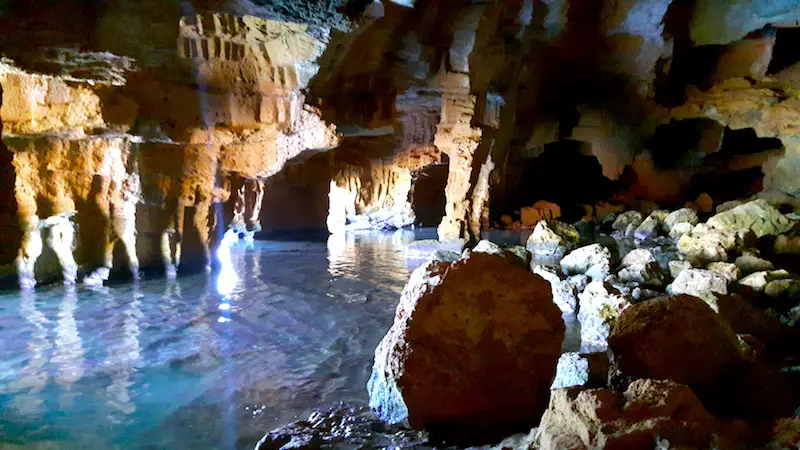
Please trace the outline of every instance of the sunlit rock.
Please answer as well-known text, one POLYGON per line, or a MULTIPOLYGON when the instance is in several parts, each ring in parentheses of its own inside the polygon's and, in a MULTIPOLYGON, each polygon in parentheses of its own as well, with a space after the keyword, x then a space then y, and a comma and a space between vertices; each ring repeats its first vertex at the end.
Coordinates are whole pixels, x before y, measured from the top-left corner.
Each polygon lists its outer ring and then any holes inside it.
POLYGON ((581 341, 603 348, 607 345, 606 340, 620 314, 631 305, 631 297, 605 282, 594 280, 578 296, 579 300, 578 319, 581 325, 581 341))
POLYGON ((562 270, 565 275, 573 275, 584 274, 594 266, 599 265, 610 267, 611 251, 599 244, 594 244, 583 247, 574 250, 561 260, 560 265, 562 270))
POLYGON ((710 227, 726 231, 730 231, 742 229, 752 230, 758 237, 769 235, 777 235, 788 232, 794 226, 793 222, 763 200, 755 200, 714 216, 707 221, 710 227))
POLYGON ((548 282, 495 256, 482 253, 473 253, 456 263, 430 262, 414 271, 404 291, 398 307, 394 324, 377 348, 372 376, 368 385, 371 405, 381 419, 394 423, 407 419, 412 427, 426 429, 437 434, 453 436, 465 440, 525 430, 536 424, 546 405, 565 329, 559 309, 553 304, 548 282))

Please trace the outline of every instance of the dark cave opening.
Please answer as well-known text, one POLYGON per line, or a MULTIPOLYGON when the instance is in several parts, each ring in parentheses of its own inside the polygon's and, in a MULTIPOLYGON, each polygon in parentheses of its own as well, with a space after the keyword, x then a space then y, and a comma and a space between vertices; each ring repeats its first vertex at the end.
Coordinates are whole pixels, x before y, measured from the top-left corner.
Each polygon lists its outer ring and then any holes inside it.
POLYGON ((776 74, 800 61, 800 28, 778 28, 777 31, 775 45, 773 51, 772 58, 767 70, 768 75, 776 74))
POLYGON ((781 140, 777 138, 760 138, 752 127, 738 130, 733 130, 726 127, 722 144, 719 153, 722 155, 744 155, 755 154, 782 148, 783 144, 781 140))
MULTIPOLYGON (((543 199, 557 204, 561 207, 563 220, 578 219, 584 215, 583 204, 593 204, 606 199, 613 193, 614 183, 603 175, 603 168, 597 158, 590 154, 590 144, 573 140, 563 140, 544 145, 542 153, 537 158, 527 158, 520 161, 519 166, 516 194, 508 204, 515 211, 532 205, 543 199)), ((509 214, 514 211, 497 211, 497 215, 509 214)))
POLYGON ((673 120, 666 124, 660 125, 645 146, 650 149, 653 161, 656 167, 663 169, 675 168, 695 165, 702 160, 703 154, 714 153, 720 148, 723 130, 722 126, 710 119, 673 120))
POLYGON ((445 214, 446 198, 445 191, 449 174, 449 164, 447 156, 443 154, 441 163, 433 164, 426 167, 420 170, 414 174, 414 182, 412 192, 412 206, 416 216, 416 225, 423 227, 434 227, 438 226, 445 214))

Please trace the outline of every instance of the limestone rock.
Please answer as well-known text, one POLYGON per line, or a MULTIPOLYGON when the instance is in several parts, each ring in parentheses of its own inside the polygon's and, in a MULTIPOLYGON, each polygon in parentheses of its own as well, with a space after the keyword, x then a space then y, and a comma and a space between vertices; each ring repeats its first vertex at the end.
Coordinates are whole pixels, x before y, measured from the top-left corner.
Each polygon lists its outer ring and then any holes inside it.
POLYGON ((549 221, 557 219, 561 216, 561 208, 556 204, 542 200, 537 202, 532 207, 526 207, 521 209, 521 221, 523 226, 527 227, 531 227, 543 220, 545 221, 549 221))
POLYGON ((537 433, 539 450, 586 449, 619 449, 644 450, 661 449, 664 442, 669 448, 692 449, 705 449, 709 448, 732 449, 751 438, 749 430, 741 425, 735 426, 715 419, 706 409, 689 387, 669 380, 640 379, 633 382, 623 394, 604 389, 571 388, 554 391, 537 433))
POLYGON ((710 227, 722 230, 734 230, 745 229, 752 230, 758 238, 768 235, 777 235, 785 233, 792 229, 794 223, 764 200, 758 199, 714 216, 709 219, 707 223, 710 227))
POLYGON ((559 222, 551 222, 549 226, 546 221, 540 221, 536 225, 526 244, 527 249, 536 256, 551 256, 560 257, 567 253, 576 247, 580 239, 580 235, 576 229, 571 225, 559 222))
POLYGON ((776 270, 772 271, 762 271, 753 273, 743 278, 739 282, 739 284, 749 287, 758 292, 763 292, 768 284, 769 283, 775 280, 782 280, 790 278, 789 273, 783 270, 776 270))
POLYGON ((669 232, 669 236, 674 239, 678 239, 684 235, 691 232, 694 227, 693 225, 687 222, 683 222, 674 225, 669 232))
POLYGON ((745 253, 745 254, 736 258, 735 262, 736 266, 740 269, 742 274, 747 275, 751 274, 755 272, 768 271, 774 269, 774 264, 771 262, 749 253, 745 253))
POLYGON ((643 219, 642 214, 637 211, 627 211, 617 216, 617 217, 612 226, 613 229, 619 231, 623 231, 627 230, 631 225, 634 230, 642 223, 643 219))
POLYGON ((741 278, 741 272, 737 265, 731 263, 719 262, 715 262, 709 264, 706 269, 721 275, 727 279, 729 283, 737 281, 741 278))
POLYGON ((672 212, 665 218, 663 227, 665 231, 669 233, 675 225, 682 223, 688 223, 693 226, 698 224, 699 219, 696 211, 688 208, 684 208, 672 212))
POLYGON ((599 263, 592 266, 584 273, 594 281, 602 281, 606 279, 610 275, 612 270, 611 265, 609 260, 604 260, 599 263))
POLYGON ((562 271, 565 275, 571 275, 584 274, 593 266, 603 263, 609 262, 611 258, 611 251, 607 248, 599 244, 594 244, 576 249, 563 258, 560 263, 562 271))
POLYGON ((586 287, 592 281, 590 277, 584 274, 580 274, 578 275, 574 275, 567 278, 567 281, 574 286, 575 286, 578 292, 582 292, 586 287))
POLYGON ((661 269, 651 251, 646 249, 634 249, 625 256, 621 263, 620 269, 617 273, 617 277, 624 282, 633 282, 653 286, 662 286, 664 283, 664 278, 661 269))
POLYGON ((584 387, 601 386, 605 384, 607 380, 609 367, 608 355, 604 352, 596 353, 579 353, 571 352, 562 354, 557 365, 556 376, 551 387, 552 390, 578 386, 584 387))
POLYGON ((734 364, 741 360, 736 334, 705 302, 693 296, 681 295, 673 297, 663 297, 636 304, 628 308, 619 316, 616 326, 608 339, 609 348, 613 354, 612 362, 619 374, 628 379, 653 378, 664 380, 668 379, 687 385, 712 385, 734 364))
POLYGON ((735 208, 743 204, 744 203, 738 200, 733 200, 731 201, 725 202, 716 207, 716 212, 717 214, 725 212, 735 208))
POLYGON ((592 281, 579 296, 579 304, 578 319, 581 325, 581 337, 583 342, 602 347, 606 346, 606 340, 621 312, 631 305, 631 297, 616 289, 609 284, 602 281, 592 281))
POLYGON ((774 252, 778 254, 800 255, 800 235, 794 236, 785 235, 781 235, 776 238, 774 245, 774 252))
POLYGON ((657 236, 660 225, 657 219, 653 218, 652 216, 648 216, 634 231, 634 237, 642 240, 651 238, 657 236))
POLYGON ((691 263, 687 261, 677 260, 669 261, 668 265, 669 265, 670 274, 672 278, 676 278, 683 271, 691 269, 692 267, 691 263))
POLYGON ((755 235, 747 229, 728 230, 712 229, 703 225, 698 225, 691 232, 681 236, 678 242, 678 249, 693 265, 703 267, 712 262, 727 261, 730 251, 751 247, 755 240, 755 235))
POLYGON ((561 278, 554 268, 540 265, 533 266, 533 273, 539 275, 550 283, 552 293, 553 301, 563 313, 575 313, 578 301, 577 296, 579 292, 578 288, 569 281, 561 278))
POLYGON ((769 281, 764 288, 764 293, 770 297, 777 298, 786 298, 800 300, 800 280, 792 279, 781 279, 779 280, 769 281))
POLYGON ((474 253, 454 263, 431 262, 414 270, 403 292, 393 325, 376 349, 373 373, 368 386, 370 405, 382 419, 394 424, 407 419, 413 428, 423 428, 443 436, 455 433, 464 438, 479 436, 499 437, 535 426, 545 408, 565 331, 560 309, 553 304, 548 283, 540 277, 519 268, 499 257, 483 253, 474 253))
POLYGON ((504 248, 488 240, 482 240, 470 251, 473 253, 486 253, 501 257, 518 266, 527 269, 530 263, 531 256, 525 248, 518 246, 508 248, 504 248))
POLYGON ((717 273, 709 270, 697 269, 690 269, 681 272, 676 278, 670 286, 669 292, 674 295, 682 294, 686 294, 701 298, 709 304, 712 308, 716 310, 716 294, 724 295, 727 294, 728 279, 717 273))

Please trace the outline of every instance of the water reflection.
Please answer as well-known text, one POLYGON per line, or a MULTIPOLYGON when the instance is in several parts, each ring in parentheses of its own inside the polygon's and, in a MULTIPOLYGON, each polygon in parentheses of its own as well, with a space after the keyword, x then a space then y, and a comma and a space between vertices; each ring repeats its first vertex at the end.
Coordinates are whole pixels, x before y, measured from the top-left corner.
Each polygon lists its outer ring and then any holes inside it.
POLYGON ((29 293, 0 293, 0 367, 0 441, 26 444, 41 441, 55 441, 58 448, 251 448, 265 431, 303 416, 311 409, 340 400, 366 399, 365 387, 376 345, 391 323, 394 309, 408 272, 403 255, 403 244, 414 238, 409 232, 374 235, 343 234, 325 242, 241 242, 227 246, 227 268, 237 281, 220 283, 220 274, 183 275, 175 280, 154 279, 109 287, 53 287, 29 293))
POLYGON ((61 408, 70 408, 76 395, 71 390, 73 384, 82 378, 84 371, 84 353, 85 353, 75 317, 78 299, 75 285, 69 285, 64 288, 64 296, 60 306, 55 328, 56 337, 55 342, 56 347, 52 360, 59 368, 54 380, 63 388, 60 398, 61 408))
MULTIPOLYGON (((109 421, 119 424, 123 421, 125 416, 132 414, 136 411, 131 392, 133 385, 132 376, 141 360, 141 347, 139 338, 141 333, 140 322, 144 315, 140 307, 144 297, 136 281, 133 286, 132 300, 123 309, 121 313, 121 323, 116 336, 119 340, 109 346, 109 353, 104 363, 111 378, 111 383, 106 389, 108 396, 108 404, 112 411, 108 416, 109 421)), ((114 298, 113 293, 109 291, 109 303, 113 303, 114 298)))
POLYGON ((26 366, 20 371, 18 380, 12 382, 11 390, 20 393, 14 398, 13 407, 21 416, 36 416, 42 414, 43 402, 40 393, 46 387, 49 377, 44 367, 48 360, 47 351, 53 347, 48 339, 48 331, 47 326, 49 322, 43 313, 36 308, 36 294, 32 291, 23 291, 20 297, 20 316, 30 325, 31 333, 27 343, 28 354, 26 366))

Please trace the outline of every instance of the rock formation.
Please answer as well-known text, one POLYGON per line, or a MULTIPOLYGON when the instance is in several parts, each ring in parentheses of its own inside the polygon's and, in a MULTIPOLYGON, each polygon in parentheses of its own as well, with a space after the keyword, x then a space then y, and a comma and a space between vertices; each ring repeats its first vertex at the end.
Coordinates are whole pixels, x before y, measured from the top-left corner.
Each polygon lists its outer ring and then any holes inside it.
POLYGON ((452 263, 433 260, 415 270, 404 291, 396 312, 395 322, 376 350, 373 373, 368 386, 371 405, 382 419, 395 423, 406 420, 415 428, 423 428, 450 442, 478 442, 525 430, 536 424, 547 403, 549 388, 554 376, 565 328, 558 308, 552 302, 549 285, 543 279, 495 255, 473 251, 469 256, 452 263))

